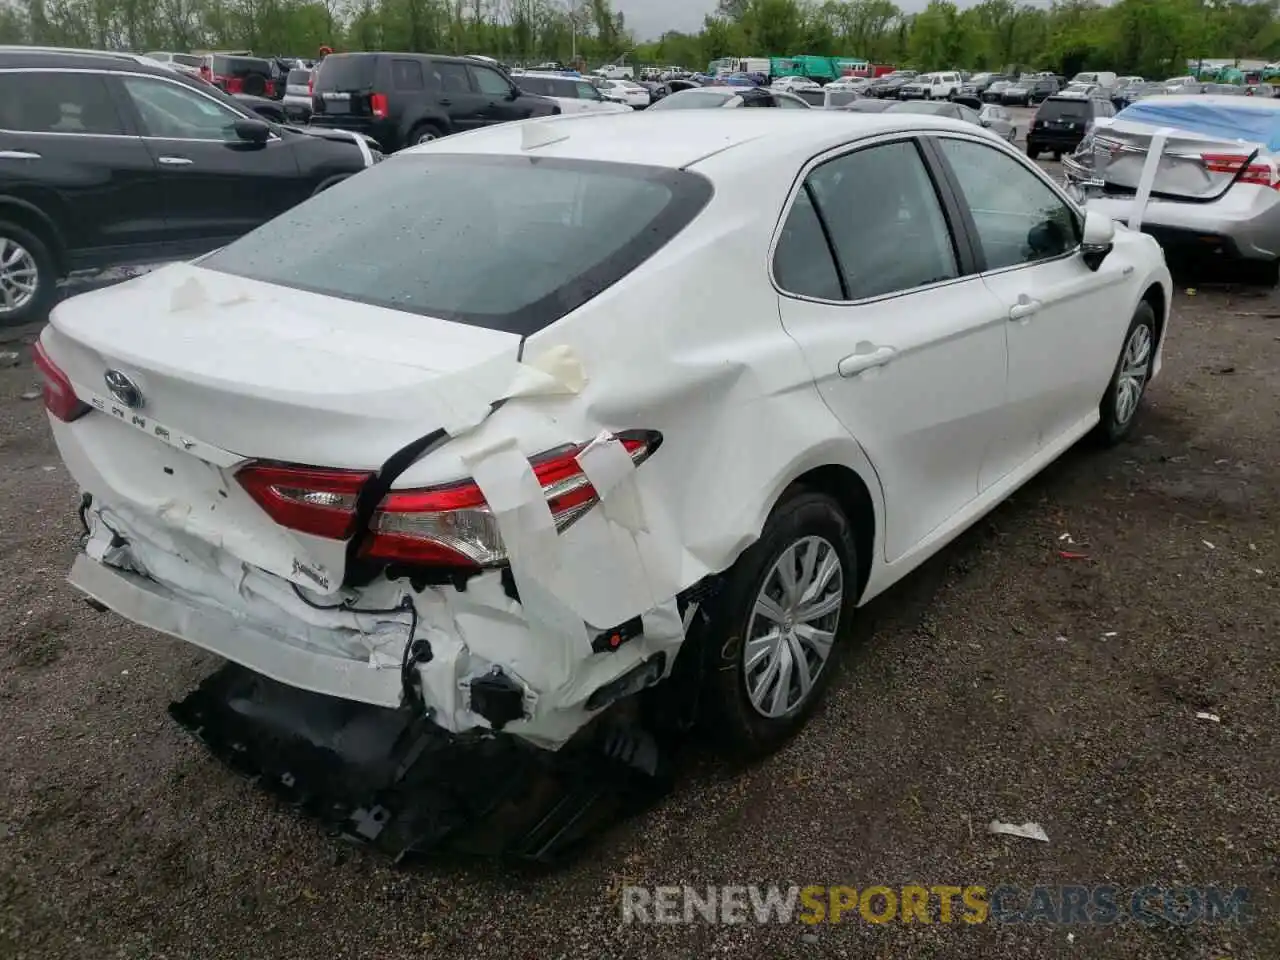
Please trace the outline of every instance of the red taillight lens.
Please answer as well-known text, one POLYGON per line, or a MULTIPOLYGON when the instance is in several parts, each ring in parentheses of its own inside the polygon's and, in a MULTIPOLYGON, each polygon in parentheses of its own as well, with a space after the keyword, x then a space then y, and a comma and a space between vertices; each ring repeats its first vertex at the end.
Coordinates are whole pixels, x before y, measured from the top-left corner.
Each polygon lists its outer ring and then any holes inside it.
POLYGON ((34 364, 42 379, 42 391, 44 404, 49 413, 65 422, 72 422, 90 411, 91 407, 77 398, 69 378, 50 358, 38 340, 33 346, 33 356, 34 364))
MULTIPOLYGON (((385 497, 370 521, 371 538, 362 546, 361 555, 374 559, 395 560, 417 564, 473 568, 499 565, 508 559, 499 529, 479 487, 469 480, 445 486, 392 492, 385 497)), ((558 529, 564 530, 598 503, 598 495, 576 460, 586 444, 544 454, 530 462, 540 483, 558 529)), ((638 466, 658 448, 660 435, 646 431, 632 431, 616 435, 638 466)))
MULTIPOLYGON (((1248 155, 1201 154, 1201 160, 1207 171, 1235 175, 1249 159, 1248 155)), ((1280 187, 1274 170, 1268 163, 1255 161, 1247 166, 1237 182, 1259 185, 1267 187, 1280 187)))
POLYGON ((263 96, 269 98, 275 97, 275 85, 274 81, 269 80, 264 82, 264 89, 263 96))
POLYGON ((355 511, 359 491, 372 475, 366 472, 255 464, 251 464, 236 472, 236 479, 257 503, 278 523, 290 529, 328 539, 345 540, 354 533, 355 511))
POLYGON ((314 88, 315 80, 314 75, 309 75, 308 80, 308 96, 314 96, 314 88))
POLYGON ((215 78, 219 84, 228 94, 242 93, 244 87, 242 78, 236 77, 219 77, 215 78))
POLYGON ((372 114, 375 118, 384 119, 388 117, 389 113, 388 97, 384 94, 379 93, 375 93, 370 96, 370 106, 372 114))
POLYGON ((199 69, 200 76, 207 82, 213 83, 213 76, 211 68, 207 65, 202 65, 199 69))

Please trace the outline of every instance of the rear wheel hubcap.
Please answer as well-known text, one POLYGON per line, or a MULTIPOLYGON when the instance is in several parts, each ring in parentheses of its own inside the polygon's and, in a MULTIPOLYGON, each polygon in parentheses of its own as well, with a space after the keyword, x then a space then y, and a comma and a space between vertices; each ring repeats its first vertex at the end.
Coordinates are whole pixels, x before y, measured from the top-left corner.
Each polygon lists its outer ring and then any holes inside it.
POLYGON ((27 305, 35 296, 39 280, 37 267, 34 256, 24 247, 13 239, 0 237, 0 315, 13 313, 27 305))
POLYGON ((795 712, 811 698, 813 687, 827 662, 838 630, 843 598, 843 568, 838 554, 830 542, 818 535, 802 538, 784 550, 764 578, 748 622, 743 660, 743 679, 752 707, 765 718, 779 718, 795 712))

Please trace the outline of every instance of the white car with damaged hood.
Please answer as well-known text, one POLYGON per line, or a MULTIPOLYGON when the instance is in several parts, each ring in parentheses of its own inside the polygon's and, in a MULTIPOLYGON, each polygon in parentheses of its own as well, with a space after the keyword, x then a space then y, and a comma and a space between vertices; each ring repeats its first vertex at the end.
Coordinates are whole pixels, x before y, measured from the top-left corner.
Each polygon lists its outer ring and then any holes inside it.
POLYGON ((831 674, 826 665, 848 637, 856 608, 909 572, 1090 431, 1114 441, 1128 432, 1148 380, 1159 371, 1170 297, 1169 273, 1152 238, 1081 211, 1036 166, 980 127, 936 117, 767 111, 656 111, 624 116, 562 117, 498 126, 403 151, 205 258, 59 304, 37 347, 51 425, 63 458, 85 495, 86 546, 71 570, 73 585, 130 620, 196 644, 293 689, 422 716, 451 733, 495 731, 553 751, 642 688, 657 696, 681 674, 705 721, 727 744, 753 754, 773 749, 800 726, 831 674))

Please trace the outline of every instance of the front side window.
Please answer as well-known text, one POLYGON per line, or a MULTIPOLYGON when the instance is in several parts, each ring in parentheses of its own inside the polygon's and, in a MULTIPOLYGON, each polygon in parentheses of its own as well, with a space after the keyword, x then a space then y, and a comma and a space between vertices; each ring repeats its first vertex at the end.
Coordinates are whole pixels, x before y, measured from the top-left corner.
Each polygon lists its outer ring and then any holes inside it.
POLYGON ((0 72, 0 129, 33 133, 88 134, 122 134, 126 131, 103 77, 99 74, 34 71, 0 72))
POLYGON ((387 160, 311 198, 200 262, 203 267, 314 293, 526 335, 548 325, 623 278, 671 240, 702 209, 712 192, 709 182, 696 174, 665 168, 541 157, 405 155, 387 160))
POLYGON ((491 68, 476 66, 468 66, 467 69, 470 73, 476 88, 480 93, 489 96, 507 96, 510 90, 510 86, 504 77, 491 68))
POLYGON ((598 101, 602 99, 596 88, 591 84, 584 81, 579 81, 574 84, 577 98, 587 100, 593 100, 598 101))
POLYGON ((234 128, 235 122, 243 118, 216 101, 176 84, 154 79, 128 76, 120 78, 140 116, 143 135, 156 138, 233 141, 239 139, 234 128))
POLYGON ((821 164, 811 172, 806 182, 827 227, 849 299, 856 300, 900 292, 957 277, 959 273, 953 240, 933 183, 914 141, 901 141, 861 149, 821 164))
POLYGON ((1074 249, 1080 241, 1080 226, 1077 216, 1051 188, 1015 159, 992 147, 971 141, 943 138, 937 142, 955 174, 963 199, 972 214, 988 270, 1030 263, 1063 255, 1074 249))

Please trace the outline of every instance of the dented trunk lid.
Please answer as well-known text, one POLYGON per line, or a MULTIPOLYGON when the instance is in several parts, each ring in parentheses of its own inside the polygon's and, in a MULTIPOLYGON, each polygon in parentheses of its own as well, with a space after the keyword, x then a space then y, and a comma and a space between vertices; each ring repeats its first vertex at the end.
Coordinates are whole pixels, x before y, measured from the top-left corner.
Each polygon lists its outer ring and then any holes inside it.
POLYGON ((518 372, 519 335, 325 297, 180 264, 58 305, 41 343, 94 412, 68 424, 53 420, 55 436, 72 475, 99 503, 182 552, 184 542, 210 546, 314 590, 329 593, 340 587, 345 569, 344 544, 292 531, 276 524, 234 480, 234 471, 246 460, 257 459, 320 467, 376 471, 398 450, 439 428, 466 421, 503 394, 518 372), (137 402, 130 407, 107 384, 108 375, 136 386, 137 402))
MULTIPOLYGON (((1242 162, 1257 152, 1252 163, 1275 166, 1260 143, 1214 136, 1187 131, 1166 129, 1166 138, 1152 186, 1152 194, 1166 199, 1204 201, 1215 199, 1230 187, 1242 162)), ((1161 131, 1161 127, 1117 118, 1106 125, 1099 124, 1076 160, 1088 171, 1089 179, 1110 194, 1124 195, 1136 192, 1152 141, 1161 131)))

